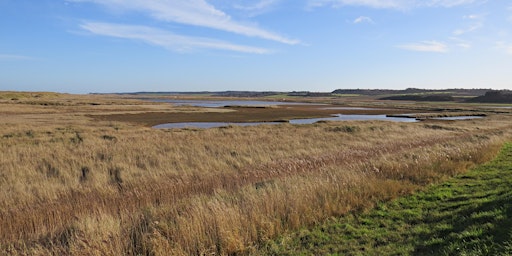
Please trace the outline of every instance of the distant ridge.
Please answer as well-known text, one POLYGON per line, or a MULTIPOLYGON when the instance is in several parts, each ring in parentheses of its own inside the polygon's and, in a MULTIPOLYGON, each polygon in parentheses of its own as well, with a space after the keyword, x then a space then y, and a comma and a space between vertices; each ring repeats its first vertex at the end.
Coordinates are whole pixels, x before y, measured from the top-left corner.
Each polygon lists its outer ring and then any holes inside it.
POLYGON ((484 94, 486 95, 476 97, 468 100, 468 102, 490 103, 512 103, 512 91, 508 90, 502 90, 496 91, 492 90, 494 91, 489 91, 484 94))
POLYGON ((424 95, 402 95, 379 98, 381 100, 398 100, 419 101, 435 101, 433 102, 440 101, 438 102, 447 101, 455 101, 456 99, 452 96, 448 94, 426 94, 424 95))
POLYGON ((338 89, 333 91, 332 94, 350 94, 372 96, 397 95, 423 94, 446 94, 454 96, 481 96, 491 89, 438 89, 440 90, 432 89, 424 89, 412 88, 408 88, 404 90, 380 89, 338 89))
POLYGON ((185 94, 211 94, 211 92, 204 91, 190 92, 169 91, 163 91, 153 92, 145 91, 141 91, 139 92, 129 92, 109 93, 89 93, 92 94, 107 94, 126 95, 169 95, 178 94, 176 95, 185 94))
POLYGON ((382 100, 397 100, 420 101, 446 101, 469 102, 504 103, 512 103, 512 91, 508 90, 476 89, 463 89, 459 88, 445 89, 430 89, 408 88, 403 90, 385 89, 337 89, 331 92, 290 91, 292 92, 272 91, 198 91, 193 92, 179 91, 164 91, 152 92, 148 91, 134 92, 108 93, 90 93, 93 94, 106 94, 129 95, 149 96, 184 95, 201 95, 223 97, 266 97, 279 95, 293 97, 337 97, 345 95, 358 96, 367 96, 382 100))

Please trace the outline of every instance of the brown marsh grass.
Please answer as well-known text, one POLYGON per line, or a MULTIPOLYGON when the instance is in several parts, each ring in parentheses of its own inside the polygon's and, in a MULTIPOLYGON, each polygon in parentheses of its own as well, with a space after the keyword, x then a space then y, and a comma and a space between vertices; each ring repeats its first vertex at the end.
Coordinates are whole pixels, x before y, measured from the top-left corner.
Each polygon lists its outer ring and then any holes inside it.
POLYGON ((91 118, 91 114, 110 113, 168 112, 183 111, 168 106, 112 97, 63 95, 0 101, 0 120, 0 226, 0 254, 27 255, 156 255, 251 254, 263 242, 291 230, 321 222, 327 218, 368 209, 376 203, 418 190, 424 186, 464 171, 470 166, 492 158, 504 140, 509 139, 512 125, 509 115, 489 116, 484 119, 453 122, 392 123, 386 122, 334 122, 297 126, 287 124, 250 127, 231 127, 202 130, 190 129, 158 130, 125 123, 91 118))

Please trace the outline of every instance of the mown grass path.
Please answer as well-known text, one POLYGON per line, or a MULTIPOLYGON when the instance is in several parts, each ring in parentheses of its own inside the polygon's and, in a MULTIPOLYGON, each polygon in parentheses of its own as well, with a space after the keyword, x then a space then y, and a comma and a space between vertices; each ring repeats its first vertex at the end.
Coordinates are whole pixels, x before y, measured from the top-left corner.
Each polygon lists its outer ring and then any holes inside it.
POLYGON ((380 204, 376 208, 364 213, 359 213, 330 220, 319 226, 290 235, 268 244, 264 250, 264 254, 293 255, 512 255, 512 143, 508 143, 503 148, 499 155, 492 161, 477 167, 464 174, 453 178, 441 184, 432 186, 421 192, 389 202, 380 204))

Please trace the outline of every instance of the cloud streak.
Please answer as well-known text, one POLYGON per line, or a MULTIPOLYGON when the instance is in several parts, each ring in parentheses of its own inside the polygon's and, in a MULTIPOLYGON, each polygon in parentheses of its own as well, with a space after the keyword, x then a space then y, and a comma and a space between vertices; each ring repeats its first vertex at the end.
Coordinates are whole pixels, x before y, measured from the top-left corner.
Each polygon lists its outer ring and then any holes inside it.
POLYGON ((420 41, 422 42, 399 45, 397 47, 405 50, 423 52, 427 52, 444 53, 448 52, 448 48, 446 44, 440 42, 434 41, 420 41))
POLYGON ((374 24, 375 22, 369 17, 363 16, 361 16, 357 18, 352 22, 355 24, 363 23, 367 23, 374 24))
POLYGON ((245 12, 248 12, 250 16, 254 16, 259 15, 268 11, 272 9, 276 6, 276 4, 280 3, 283 0, 260 0, 259 2, 253 3, 255 2, 250 0, 251 4, 236 4, 235 3, 234 8, 245 12))
MULTIPOLYGON (((258 27, 252 24, 243 24, 232 19, 229 15, 203 0, 173 0, 169 1, 151 0, 67 0, 74 2, 89 2, 101 5, 117 10, 144 13, 157 20, 167 22, 171 22, 208 28, 225 31, 250 37, 255 37, 291 45, 299 44, 300 40, 291 39, 273 32, 258 27)), ((273 1, 262 1, 260 8, 264 8, 266 4, 270 4, 273 1)))
POLYGON ((475 23, 464 29, 458 29, 453 32, 454 35, 457 36, 458 36, 475 31, 483 27, 483 24, 481 23, 475 23))
POLYGON ((231 51, 256 54, 267 54, 272 52, 267 49, 255 47, 234 44, 224 41, 207 38, 178 35, 165 30, 144 26, 125 25, 119 24, 96 22, 85 22, 79 26, 86 31, 98 35, 141 41, 151 45, 159 46, 171 50, 179 52, 186 52, 198 49, 210 49, 231 51))
POLYGON ((315 7, 330 6, 334 7, 353 6, 362 6, 379 9, 389 9, 406 10, 415 8, 430 7, 453 7, 461 5, 464 5, 481 2, 485 2, 487 0, 309 0, 309 7, 315 7))
POLYGON ((475 14, 471 15, 465 16, 462 18, 473 21, 474 22, 467 27, 467 28, 462 29, 458 29, 453 32, 454 36, 458 36, 478 30, 484 26, 485 15, 476 15, 475 14))

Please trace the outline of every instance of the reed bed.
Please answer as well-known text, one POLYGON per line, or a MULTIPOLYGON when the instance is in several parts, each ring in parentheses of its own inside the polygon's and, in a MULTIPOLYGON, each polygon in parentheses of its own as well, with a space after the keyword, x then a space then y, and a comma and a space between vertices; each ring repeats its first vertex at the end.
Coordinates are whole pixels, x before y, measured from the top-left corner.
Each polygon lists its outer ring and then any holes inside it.
POLYGON ((427 185, 464 171, 469 167, 492 158, 505 140, 509 139, 512 126, 506 116, 488 117, 484 120, 438 123, 336 122, 297 126, 287 124, 251 127, 231 127, 201 130, 192 129, 158 130, 105 121, 98 122, 66 109, 64 119, 53 123, 52 113, 40 114, 37 123, 31 119, 8 122, 0 126, 0 254, 27 255, 157 255, 252 254, 263 243, 288 231, 322 222, 327 218, 368 209, 378 202, 413 192, 427 185))

